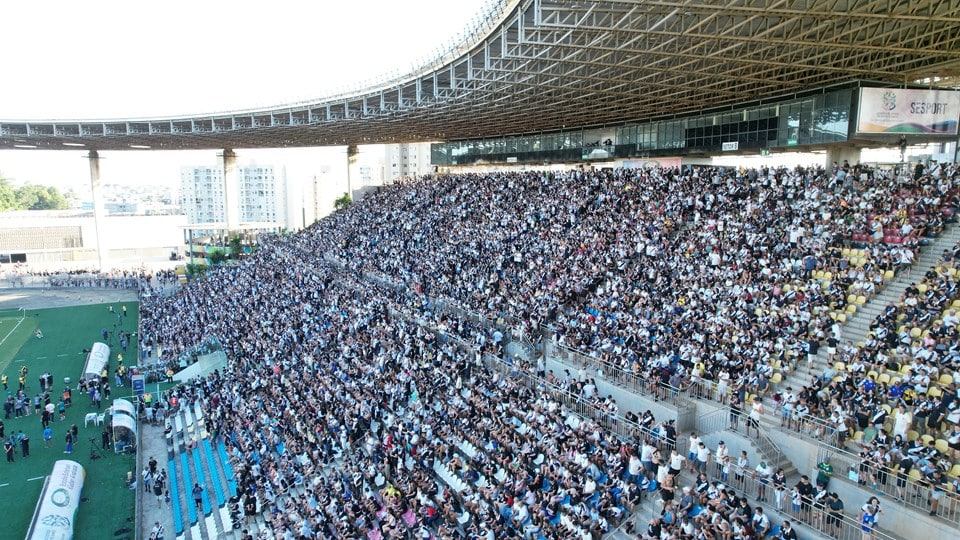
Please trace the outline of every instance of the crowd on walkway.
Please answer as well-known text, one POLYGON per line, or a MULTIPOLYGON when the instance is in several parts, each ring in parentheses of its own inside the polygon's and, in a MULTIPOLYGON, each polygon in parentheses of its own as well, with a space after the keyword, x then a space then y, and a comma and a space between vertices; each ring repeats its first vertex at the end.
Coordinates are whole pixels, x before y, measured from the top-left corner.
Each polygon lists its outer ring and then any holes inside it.
MULTIPOLYGON (((294 236, 264 238, 255 255, 208 273, 171 298, 152 298, 142 306, 141 338, 162 347, 164 359, 174 358, 211 335, 219 338, 231 363, 227 369, 172 395, 181 403, 203 401, 214 432, 228 442, 246 508, 266 508, 278 537, 401 537, 408 533, 493 538, 508 535, 564 537, 584 532, 597 536, 622 523, 639 502, 644 485, 633 466, 644 459, 643 436, 618 441, 594 421, 565 413, 559 402, 505 376, 488 372, 478 358, 485 352, 503 355, 502 333, 430 312, 430 297, 448 301, 490 317, 514 320, 531 332, 552 327, 558 342, 604 357, 650 379, 713 379, 737 387, 759 388, 786 351, 809 351, 813 342, 836 347, 842 333, 827 314, 845 303, 851 286, 866 292, 908 259, 937 225, 932 213, 910 214, 907 205, 956 206, 957 171, 907 182, 866 169, 843 174, 814 168, 789 170, 634 170, 508 173, 433 177, 392 186, 294 236), (870 264, 854 265, 840 253, 842 244, 877 221, 891 220, 904 209, 899 243, 870 243, 870 264), (427 316, 467 344, 466 349, 407 321, 406 316, 427 316), (413 295, 371 284, 366 273, 404 285, 413 295), (825 290, 815 271, 835 275, 825 290)), ((560 375, 560 382, 608 410, 616 410, 608 398, 592 394, 590 380, 560 375)), ((725 522, 743 538, 753 519, 717 507, 709 527, 725 522)), ((678 531, 686 527, 683 518, 659 526, 678 531)))

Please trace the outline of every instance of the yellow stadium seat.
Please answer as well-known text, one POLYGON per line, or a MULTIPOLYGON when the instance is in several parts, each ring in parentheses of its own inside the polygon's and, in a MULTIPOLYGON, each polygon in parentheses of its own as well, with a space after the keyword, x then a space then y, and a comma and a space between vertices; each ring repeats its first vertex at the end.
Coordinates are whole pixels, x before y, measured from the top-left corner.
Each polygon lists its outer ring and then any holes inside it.
POLYGON ((920 283, 917 287, 918 290, 920 294, 927 292, 928 288, 927 284, 923 283, 920 283))
POLYGON ((956 309, 960 309, 960 299, 959 299, 952 301, 951 307, 956 309))
POLYGON ((854 441, 859 443, 863 442, 864 435, 864 431, 856 431, 854 435, 854 441))
POLYGON ((854 304, 848 304, 846 307, 846 312, 851 315, 856 313, 858 307, 854 304))
POLYGON ((938 397, 942 396, 942 391, 937 387, 930 387, 927 392, 928 397, 938 397))
POLYGON ((773 384, 778 384, 782 382, 782 374, 778 372, 777 372, 772 375, 770 382, 773 384))
POLYGON ((900 382, 901 378, 897 377, 891 377, 889 384, 891 386, 892 386, 900 382))
POLYGON ((834 366, 834 369, 838 372, 842 372, 846 370, 846 367, 844 362, 836 362, 834 366))
POLYGON ((923 479, 918 468, 912 468, 908 474, 909 478, 915 482, 919 482, 923 479))
POLYGON ((874 370, 870 370, 867 374, 868 377, 874 379, 872 380, 877 380, 878 375, 879 376, 878 372, 874 370))
POLYGON ((877 382, 880 383, 889 385, 890 381, 890 375, 887 373, 881 373, 878 378, 877 382))
POLYGON ((783 285, 782 290, 784 292, 789 292, 792 290, 792 286, 788 283, 788 284, 783 285))
POLYGON ((913 430, 908 430, 907 435, 908 442, 909 441, 913 441, 918 439, 919 438, 919 434, 917 431, 913 430))
POLYGON ((842 324, 846 322, 847 318, 845 313, 840 313, 836 315, 836 320, 842 324))
POLYGON ((863 305, 865 304, 867 300, 865 296, 863 295, 859 295, 856 299, 856 304, 859 305, 863 305))
POLYGON ((815 272, 814 270, 813 277, 816 279, 822 279, 823 277, 824 272, 821 270, 816 270, 815 272))
POLYGON ((920 437, 921 442, 922 440, 922 444, 925 448, 927 446, 929 442, 935 440, 933 439, 935 438, 928 434, 925 434, 920 437))
POLYGON ((955 464, 947 474, 949 477, 956 478, 960 477, 960 463, 956 464, 955 464))
POLYGON ((946 386, 952 384, 953 382, 953 377, 948 374, 944 374, 940 376, 938 380, 939 384, 946 386))
POLYGON ((886 270, 883 275, 884 280, 887 280, 895 278, 895 274, 893 270, 886 270))
POLYGON ((905 365, 901 367, 900 372, 902 374, 908 374, 911 370, 910 366, 909 365, 905 365))
POLYGON ((922 334, 922 330, 918 327, 913 327, 910 331, 911 336, 916 338, 921 336, 922 334))
POLYGON ((832 279, 833 275, 832 272, 827 271, 823 273, 823 279, 827 281, 833 280, 832 279))
POLYGON ((889 415, 890 414, 892 414, 892 409, 890 405, 888 404, 884 404, 880 407, 889 415))
POLYGON ((849 257, 851 254, 851 250, 848 248, 842 248, 841 251, 841 256, 844 257, 849 257))
POLYGON ((935 446, 938 451, 943 454, 947 454, 949 450, 949 445, 947 440, 943 439, 936 439, 935 446))
POLYGON ((856 295, 852 294, 851 294, 847 296, 847 300, 848 304, 854 304, 856 301, 856 295))

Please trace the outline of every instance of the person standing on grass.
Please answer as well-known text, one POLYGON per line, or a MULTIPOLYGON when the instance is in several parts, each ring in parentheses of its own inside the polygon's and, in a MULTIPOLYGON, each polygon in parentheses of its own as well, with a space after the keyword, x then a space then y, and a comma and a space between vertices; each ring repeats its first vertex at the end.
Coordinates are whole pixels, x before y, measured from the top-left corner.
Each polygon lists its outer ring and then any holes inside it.
POLYGON ((48 425, 43 430, 44 447, 49 449, 51 438, 52 440, 53 432, 52 428, 48 425))
POLYGON ((23 458, 29 457, 29 437, 25 434, 21 430, 18 437, 20 442, 21 450, 23 458))
POLYGON ((15 461, 14 456, 15 450, 15 446, 12 442, 8 440, 9 441, 5 441, 4 448, 6 455, 7 462, 13 463, 15 461))
POLYGON ((64 453, 67 454, 72 454, 74 445, 74 439, 72 431, 68 430, 65 436, 65 443, 66 445, 64 453))

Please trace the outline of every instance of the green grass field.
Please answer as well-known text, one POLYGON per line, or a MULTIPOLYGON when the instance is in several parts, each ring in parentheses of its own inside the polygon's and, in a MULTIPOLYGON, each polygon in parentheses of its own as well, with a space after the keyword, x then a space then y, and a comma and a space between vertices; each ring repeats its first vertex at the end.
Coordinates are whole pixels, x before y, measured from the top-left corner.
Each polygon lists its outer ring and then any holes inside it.
MULTIPOLYGON (((84 414, 95 411, 86 396, 74 391, 73 406, 68 408, 66 421, 53 423, 54 434, 50 448, 44 448, 40 416, 32 414, 28 417, 3 419, 6 437, 21 430, 30 438, 30 457, 22 458, 18 447, 15 463, 0 462, 0 508, 4 508, 4 538, 24 538, 45 478, 57 459, 71 459, 81 464, 87 472, 74 531, 77 540, 121 539, 134 536, 135 493, 124 486, 128 470, 136 474, 135 456, 115 455, 110 447, 102 450, 103 458, 91 461, 91 436, 99 447, 101 427, 84 425, 84 414), (79 427, 79 441, 72 455, 64 455, 64 434, 73 423, 79 427), (115 536, 114 532, 123 528, 131 529, 127 534, 115 536)), ((20 316, 8 311, 0 313, 0 371, 8 376, 9 392, 18 389, 18 372, 21 366, 28 367, 27 392, 31 397, 39 393, 39 376, 48 370, 53 375, 55 403, 64 387, 64 378, 69 377, 74 390, 86 357, 82 351, 101 339, 101 327, 111 331, 118 318, 104 305, 97 305, 25 311, 27 316, 14 331, 20 316), (35 328, 40 328, 45 336, 38 340, 34 335, 35 328)), ((128 315, 122 326, 125 331, 136 331, 138 316, 137 302, 127 302, 128 315)), ((136 365, 138 346, 133 338, 124 357, 128 366, 136 365)), ((119 345, 115 339, 111 344, 111 368, 115 367, 119 345)), ((128 397, 128 388, 114 389, 111 398, 128 397)), ((119 311, 121 303, 114 303, 114 309, 119 311)), ((110 406, 105 400, 103 408, 110 406)))

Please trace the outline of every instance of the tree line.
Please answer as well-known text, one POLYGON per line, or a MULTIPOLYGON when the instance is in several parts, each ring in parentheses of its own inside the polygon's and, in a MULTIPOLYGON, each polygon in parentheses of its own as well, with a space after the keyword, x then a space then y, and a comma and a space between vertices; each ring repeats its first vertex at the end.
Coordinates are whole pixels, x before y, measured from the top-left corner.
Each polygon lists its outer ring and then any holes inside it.
POLYGON ((53 186, 44 186, 29 183, 18 187, 14 186, 9 180, 0 175, 0 212, 20 210, 57 210, 69 208, 69 204, 63 193, 57 188, 53 186))

